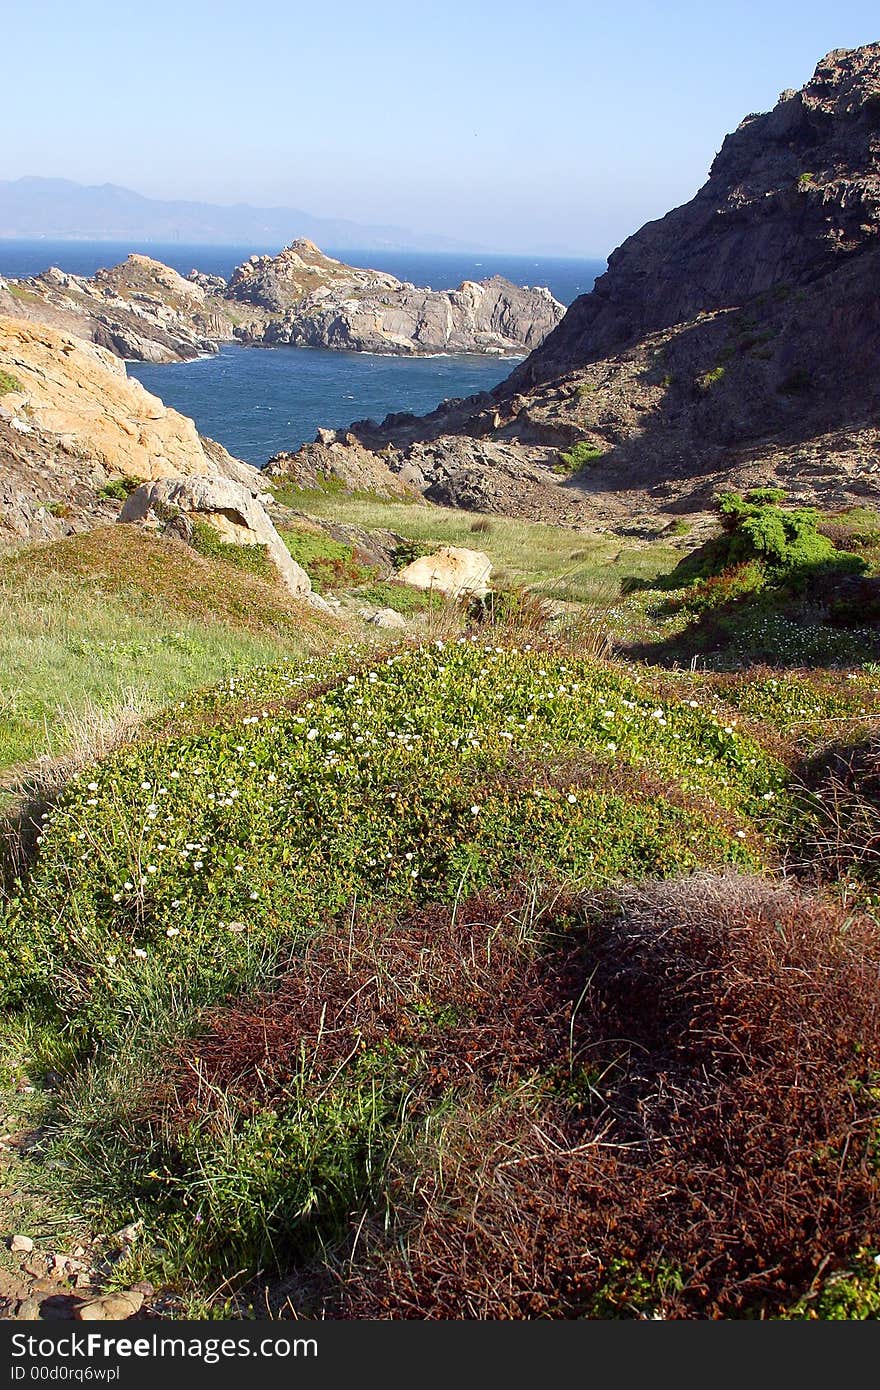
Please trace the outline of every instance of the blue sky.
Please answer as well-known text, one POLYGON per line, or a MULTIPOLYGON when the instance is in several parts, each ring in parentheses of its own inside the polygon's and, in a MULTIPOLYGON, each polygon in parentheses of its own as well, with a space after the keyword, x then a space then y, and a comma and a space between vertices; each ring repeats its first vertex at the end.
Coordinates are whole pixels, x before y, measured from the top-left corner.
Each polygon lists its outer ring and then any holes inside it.
POLYGON ((571 0, 376 0, 371 3, 282 0, 153 0, 148 4, 103 0, 43 0, 29 8, 17 5, 4 22, 4 127, 0 179, 30 174, 124 184, 150 196, 298 206, 314 213, 440 233, 495 250, 603 255, 644 221, 693 196, 726 132, 750 111, 770 108, 783 88, 802 85, 827 50, 880 40, 880 13, 874 4, 742 0, 737 3, 575 3, 571 0))

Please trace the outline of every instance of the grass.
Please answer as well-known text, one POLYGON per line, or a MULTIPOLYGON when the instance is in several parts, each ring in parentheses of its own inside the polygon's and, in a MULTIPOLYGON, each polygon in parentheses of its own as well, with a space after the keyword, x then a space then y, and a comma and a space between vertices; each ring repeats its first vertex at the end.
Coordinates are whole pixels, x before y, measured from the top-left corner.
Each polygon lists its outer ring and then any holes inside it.
POLYGON ((554 471, 570 476, 575 474, 599 461, 607 451, 586 441, 579 441, 570 450, 559 453, 557 463, 554 467, 554 471))
POLYGON ((327 589, 357 587, 375 576, 375 569, 358 560, 354 547, 343 542, 337 541, 328 536, 303 530, 285 530, 280 533, 293 558, 305 569, 316 591, 321 592, 327 589))
POLYGON ((625 579, 653 577, 672 568, 681 555, 665 543, 626 547, 616 538, 583 534, 549 525, 497 516, 487 516, 434 506, 420 506, 320 490, 298 493, 297 507, 314 516, 356 525, 366 530, 388 529, 421 546, 436 547, 449 545, 484 550, 493 562, 495 580, 538 588, 544 596, 577 601, 606 600, 610 585, 616 586, 625 579), (473 530, 482 521, 489 529, 473 530))
POLYGON ((318 647, 333 626, 287 598, 277 585, 219 567, 181 544, 161 539, 135 528, 111 526, 31 549, 0 559, 0 770, 44 754, 60 754, 70 736, 70 722, 85 713, 133 703, 161 703, 236 670, 318 647))

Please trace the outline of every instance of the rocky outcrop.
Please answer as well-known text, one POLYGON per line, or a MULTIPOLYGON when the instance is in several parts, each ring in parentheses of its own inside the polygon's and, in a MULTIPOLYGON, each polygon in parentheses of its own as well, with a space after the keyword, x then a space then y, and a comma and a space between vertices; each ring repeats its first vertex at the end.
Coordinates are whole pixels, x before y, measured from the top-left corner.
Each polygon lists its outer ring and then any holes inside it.
POLYGON ((262 487, 259 472, 232 458, 221 446, 200 436, 191 420, 170 409, 127 375, 123 364, 109 351, 43 325, 0 316, 0 538, 20 540, 50 538, 105 521, 114 514, 113 491, 124 496, 126 486, 159 477, 218 477, 230 479, 254 493, 262 487))
POLYGON ((121 264, 87 279, 52 268, 28 280, 0 282, 0 311, 50 325, 85 338, 125 358, 161 362, 183 360, 216 351, 218 343, 234 340, 252 344, 309 346, 402 355, 459 352, 518 356, 538 345, 563 316, 564 309, 545 288, 523 288, 499 277, 480 282, 464 282, 457 290, 437 291, 415 287, 383 272, 352 267, 325 255, 310 241, 300 239, 275 256, 253 256, 235 269, 229 281, 194 270, 187 279, 148 256, 131 255, 121 264))
POLYGON ((394 416, 381 423, 359 422, 335 437, 376 455, 397 476, 424 475, 429 496, 464 504, 470 491, 483 509, 522 510, 525 499, 547 518, 626 525, 626 519, 708 508, 718 487, 776 483, 803 500, 833 505, 880 501, 880 299, 880 44, 828 54, 802 92, 785 92, 771 113, 748 116, 724 142, 705 185, 691 202, 641 229, 614 253, 592 292, 577 300, 547 339, 493 393, 445 405, 424 419, 394 416), (540 493, 510 485, 517 468, 540 484, 540 493))
POLYGON ((182 519, 191 522, 197 520, 211 526, 226 545, 262 545, 288 591, 296 598, 315 598, 308 574, 292 557, 259 499, 239 483, 223 477, 162 478, 142 485, 126 499, 118 519, 120 523, 140 523, 163 528, 182 519))
POLYGON ((97 344, 122 358, 158 362, 180 361, 215 352, 217 341, 232 338, 232 326, 228 319, 211 308, 205 291, 160 262, 146 256, 133 254, 123 263, 111 269, 100 269, 93 278, 72 275, 53 267, 28 280, 0 283, 0 312, 58 328, 97 344))
POLYGON ((421 353, 472 352, 516 355, 539 344, 561 318, 564 310, 546 289, 521 288, 498 276, 481 282, 464 281, 455 291, 432 291, 403 282, 384 272, 354 268, 326 256, 309 241, 298 240, 275 257, 255 256, 234 271, 226 293, 229 299, 259 307, 273 316, 262 332, 261 342, 409 355, 421 353))

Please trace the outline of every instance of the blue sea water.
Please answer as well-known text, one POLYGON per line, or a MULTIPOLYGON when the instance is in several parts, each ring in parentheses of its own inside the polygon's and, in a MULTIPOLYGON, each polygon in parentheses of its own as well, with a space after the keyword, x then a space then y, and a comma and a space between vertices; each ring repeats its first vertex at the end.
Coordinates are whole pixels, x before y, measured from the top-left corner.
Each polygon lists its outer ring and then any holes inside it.
MULTIPOLYGON (((313 349, 228 347, 214 357, 166 365, 128 363, 128 372, 171 406, 192 417, 202 432, 220 441, 233 455, 260 466, 277 452, 293 449, 313 438, 318 427, 341 427, 364 417, 380 420, 391 411, 429 412, 443 400, 491 389, 508 375, 517 360, 460 355, 419 358, 401 358, 313 349)), ((520 285, 545 285, 564 304, 589 291, 605 263, 600 261, 478 253, 468 254, 324 249, 348 263, 386 270, 403 280, 437 289, 455 288, 464 279, 482 279, 498 273, 520 285)), ((0 276, 26 277, 54 265, 73 274, 91 275, 101 266, 113 266, 135 250, 152 256, 186 274, 193 268, 226 277, 250 253, 276 252, 280 247, 232 247, 183 244, 0 240, 0 276)))

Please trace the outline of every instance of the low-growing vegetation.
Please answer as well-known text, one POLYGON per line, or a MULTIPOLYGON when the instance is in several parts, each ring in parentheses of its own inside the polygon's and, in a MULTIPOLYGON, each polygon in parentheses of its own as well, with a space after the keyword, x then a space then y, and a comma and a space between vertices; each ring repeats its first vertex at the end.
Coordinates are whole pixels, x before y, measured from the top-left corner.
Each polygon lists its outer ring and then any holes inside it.
POLYGON ((567 475, 573 475, 598 462, 606 454, 606 450, 587 441, 579 441, 569 450, 560 452, 554 471, 567 475))
MULTIPOLYGON (((13 1176, 11 1199, 38 1237, 88 1243, 96 1233, 138 1229, 111 1265, 116 1285, 150 1281, 166 1315, 379 1318, 875 1318, 880 1029, 880 841, 877 739, 880 683, 859 629, 835 627, 828 615, 844 584, 870 582, 876 541, 872 514, 821 518, 761 489, 721 499, 721 533, 662 578, 621 598, 604 541, 553 533, 555 551, 531 556, 546 578, 564 552, 605 573, 613 602, 549 603, 542 584, 501 583, 487 599, 459 605, 444 639, 431 596, 360 570, 354 547, 302 529, 285 537, 314 580, 412 619, 412 634, 382 649, 286 598, 276 585, 171 539, 115 526, 5 559, 5 581, 33 591, 32 652, 62 634, 61 621, 125 623, 124 669, 138 673, 136 617, 159 638, 176 613, 173 679, 149 647, 143 708, 19 805, 0 901, 0 1055, 11 1086, 37 1086, 39 1131, 13 1176), (859 654, 851 669, 789 672, 753 664, 725 673, 606 659, 640 613, 681 636, 710 622, 789 622, 827 584, 822 630, 859 654), (215 631, 228 642, 197 675, 186 645, 215 631)), ((345 508, 403 535, 400 560, 438 543, 469 543, 474 517, 349 499, 345 508)), ((492 517, 477 533, 493 559, 525 553, 547 530, 492 517)), ((15 683, 46 687, 46 719, 62 704, 44 669, 17 661, 15 683)), ((103 646, 90 676, 106 698, 114 658, 103 646)), ((79 691, 87 668, 66 653, 60 679, 79 691)))

